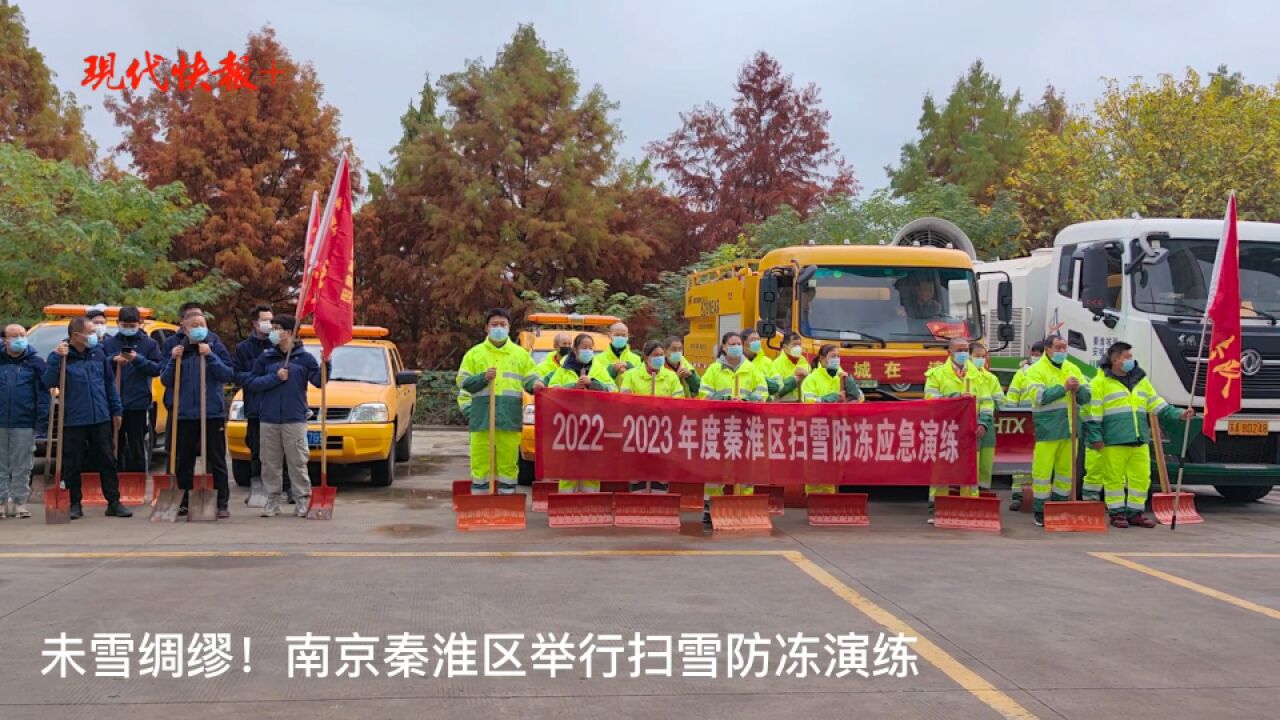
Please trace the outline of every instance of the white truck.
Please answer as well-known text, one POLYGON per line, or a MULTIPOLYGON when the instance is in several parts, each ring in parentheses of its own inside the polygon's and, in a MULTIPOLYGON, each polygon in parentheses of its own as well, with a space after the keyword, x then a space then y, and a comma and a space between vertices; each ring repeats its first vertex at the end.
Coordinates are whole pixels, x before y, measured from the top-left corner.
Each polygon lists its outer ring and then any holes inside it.
MULTIPOLYGON (((1214 260, 1223 225, 1221 220, 1136 218, 1084 222, 1063 229, 1050 249, 1035 250, 1029 257, 977 264, 983 307, 992 307, 997 289, 993 270, 1005 273, 1013 283, 1013 340, 1005 347, 993 346, 993 369, 1002 370, 1004 384, 1033 343, 1055 333, 1067 339, 1072 359, 1091 376, 1109 344, 1119 339, 1128 342, 1160 395, 1173 405, 1185 408, 1192 400, 1191 388, 1214 260)), ((1242 331, 1243 408, 1217 425, 1212 443, 1201 432, 1199 418, 1193 422, 1183 481, 1189 485, 1212 485, 1227 499, 1249 502, 1266 496, 1280 477, 1280 255, 1280 223, 1239 222, 1242 331)), ((998 472, 1026 472, 1028 437, 1009 437, 1008 446, 1024 451, 1014 457, 997 449, 998 472)), ((1031 425, 1016 411, 1001 414, 1001 443, 1016 430, 1029 434, 1031 425)), ((1175 472, 1183 435, 1180 431, 1165 439, 1171 472, 1175 472)), ((1202 368, 1195 394, 1195 406, 1202 409, 1206 366, 1202 368)))

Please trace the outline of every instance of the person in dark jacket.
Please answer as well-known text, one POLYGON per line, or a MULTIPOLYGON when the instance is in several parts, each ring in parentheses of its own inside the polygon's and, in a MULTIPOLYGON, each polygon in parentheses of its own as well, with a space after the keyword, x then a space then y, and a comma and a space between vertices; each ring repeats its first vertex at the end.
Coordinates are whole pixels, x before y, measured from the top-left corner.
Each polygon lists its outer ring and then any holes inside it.
POLYGON ((207 446, 206 471, 212 474, 217 493, 217 518, 228 518, 229 487, 226 460, 225 431, 226 412, 223 386, 236 378, 226 347, 215 348, 207 342, 209 334, 204 315, 191 312, 183 322, 183 335, 186 341, 172 349, 160 376, 165 389, 164 400, 166 408, 172 409, 177 363, 182 362, 175 458, 178 483, 184 492, 178 515, 187 514, 189 492, 193 486, 195 462, 201 450, 201 415, 200 374, 201 358, 206 364, 206 373, 204 406, 205 442, 207 446))
POLYGON ((115 388, 111 364, 98 342, 98 336, 88 318, 76 317, 68 322, 68 340, 63 342, 49 355, 43 380, 48 387, 57 387, 64 362, 66 366, 65 397, 61 399, 64 410, 62 436, 57 440, 63 444, 62 459, 62 479, 70 494, 70 519, 82 518, 81 472, 88 466, 96 467, 100 477, 103 495, 107 502, 106 516, 131 517, 133 513, 120 503, 118 480, 112 445, 112 434, 121 425, 122 405, 115 388))
MULTIPOLYGON (((260 394, 250 390, 247 386, 253 375, 254 365, 259 356, 273 347, 269 339, 274 314, 268 305, 257 305, 251 311, 249 317, 251 328, 250 336, 235 346, 234 365, 237 383, 242 389, 243 414, 246 421, 246 432, 245 441, 251 455, 251 477, 261 477, 259 430, 259 410, 260 394)), ((294 502, 287 473, 283 481, 284 491, 290 503, 294 502)))
MULTIPOLYGON (((166 339, 161 350, 161 358, 167 358, 171 356, 173 348, 178 345, 186 343, 184 324, 187 317, 193 314, 204 316, 202 304, 194 302, 188 302, 181 305, 178 314, 178 331, 166 339)), ((225 345, 218 335, 210 329, 203 343, 208 344, 216 352, 220 346, 222 350, 221 355, 228 356, 225 345)))
POLYGON ((47 365, 28 344, 24 327, 15 323, 3 328, 3 345, 0 349, 0 518, 30 518, 30 513, 26 506, 29 493, 29 483, 33 465, 34 428, 47 417, 49 396, 41 378, 47 365))
POLYGON ((279 513, 282 496, 282 475, 286 464, 293 484, 297 516, 306 516, 311 491, 307 465, 309 454, 307 431, 309 413, 308 384, 321 387, 321 373, 319 363, 295 338, 296 322, 292 315, 275 316, 269 339, 274 346, 256 360, 252 377, 245 388, 261 394, 259 409, 262 476, 268 495, 268 500, 262 512, 262 517, 273 517, 279 513))
POLYGON ((149 461, 146 439, 151 420, 150 413, 153 402, 152 379, 159 375, 163 366, 159 345, 142 331, 140 314, 136 306, 124 306, 119 312, 117 334, 107 337, 103 343, 104 349, 113 363, 113 370, 117 376, 123 411, 122 421, 116 453, 119 469, 126 472, 144 472, 149 461))

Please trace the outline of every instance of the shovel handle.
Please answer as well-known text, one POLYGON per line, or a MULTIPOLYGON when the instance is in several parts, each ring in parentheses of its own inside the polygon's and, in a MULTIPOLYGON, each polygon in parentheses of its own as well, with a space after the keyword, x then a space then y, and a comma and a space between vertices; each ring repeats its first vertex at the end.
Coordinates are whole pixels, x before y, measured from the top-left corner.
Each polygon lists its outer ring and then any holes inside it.
POLYGON ((169 448, 168 469, 171 483, 176 481, 176 454, 178 439, 178 423, 181 379, 182 359, 174 360, 175 364, 174 386, 173 384, 171 415, 170 419, 171 433, 169 448))
MULTIPOLYGON (((55 408, 55 402, 61 402, 55 400, 54 392, 50 390, 50 399, 48 425, 46 436, 46 445, 44 475, 43 477, 45 489, 49 487, 49 482, 52 460, 53 444, 55 440, 54 436, 55 408)), ((60 406, 55 410, 60 413, 60 406)))
POLYGON ((63 356, 60 368, 60 372, 58 394, 59 402, 57 432, 57 450, 55 483, 60 484, 62 468, 63 450, 64 445, 65 411, 66 366, 70 356, 63 356))
POLYGON ((202 479, 208 472, 207 441, 207 413, 206 382, 207 364, 205 355, 199 355, 200 426, 201 468, 202 479))
POLYGON ((1170 487, 1167 466, 1164 451, 1162 433, 1156 413, 1147 413, 1151 432, 1151 436, 1156 463, 1158 476, 1162 493, 1170 493, 1170 487))
POLYGON ((1070 453, 1071 487, 1068 498, 1070 500, 1074 500, 1076 495, 1078 441, 1078 424, 1076 398, 1074 391, 1068 390, 1068 401, 1069 415, 1068 419, 1070 440, 1070 453))
POLYGON ((489 465, 490 495, 495 494, 497 478, 496 465, 497 456, 496 445, 496 397, 497 375, 490 384, 489 389, 489 441, 488 445, 489 455, 489 465))

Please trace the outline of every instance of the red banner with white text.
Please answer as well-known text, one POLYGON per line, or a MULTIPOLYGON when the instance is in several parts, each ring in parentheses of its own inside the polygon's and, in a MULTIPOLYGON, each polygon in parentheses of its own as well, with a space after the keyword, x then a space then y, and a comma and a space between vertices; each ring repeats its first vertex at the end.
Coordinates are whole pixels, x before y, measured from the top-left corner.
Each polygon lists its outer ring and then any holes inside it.
POLYGON ((729 484, 972 485, 977 484, 977 423, 975 406, 971 398, 850 404, 751 403, 660 398, 555 388, 537 394, 535 416, 537 475, 540 479, 725 483, 729 484))

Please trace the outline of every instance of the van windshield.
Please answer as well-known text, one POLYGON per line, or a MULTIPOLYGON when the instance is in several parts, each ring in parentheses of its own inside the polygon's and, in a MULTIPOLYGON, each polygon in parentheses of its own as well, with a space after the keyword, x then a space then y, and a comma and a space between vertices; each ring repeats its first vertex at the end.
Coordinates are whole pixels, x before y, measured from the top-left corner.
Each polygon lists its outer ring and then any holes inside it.
POLYGON ((931 340, 955 336, 976 338, 982 335, 974 300, 977 295, 972 270, 906 267, 822 266, 799 288, 800 330, 803 335, 817 339, 854 340, 866 339, 899 342, 931 340))
MULTIPOLYGON (((1133 305, 1137 310, 1165 314, 1200 315, 1206 307, 1218 243, 1217 239, 1194 239, 1176 238, 1155 240, 1151 243, 1168 251, 1167 256, 1157 265, 1146 265, 1133 275, 1133 305)), ((1280 313, 1280 244, 1254 241, 1241 241, 1239 254, 1242 318, 1256 317, 1249 309, 1272 314, 1280 313)))
MULTIPOLYGON (((385 350, 379 347, 363 346, 342 346, 334 349, 331 359, 332 366, 328 379, 337 382, 343 381, 379 384, 389 384, 389 374, 385 350)), ((322 348, 318 344, 306 343, 304 348, 320 362, 322 348)))

